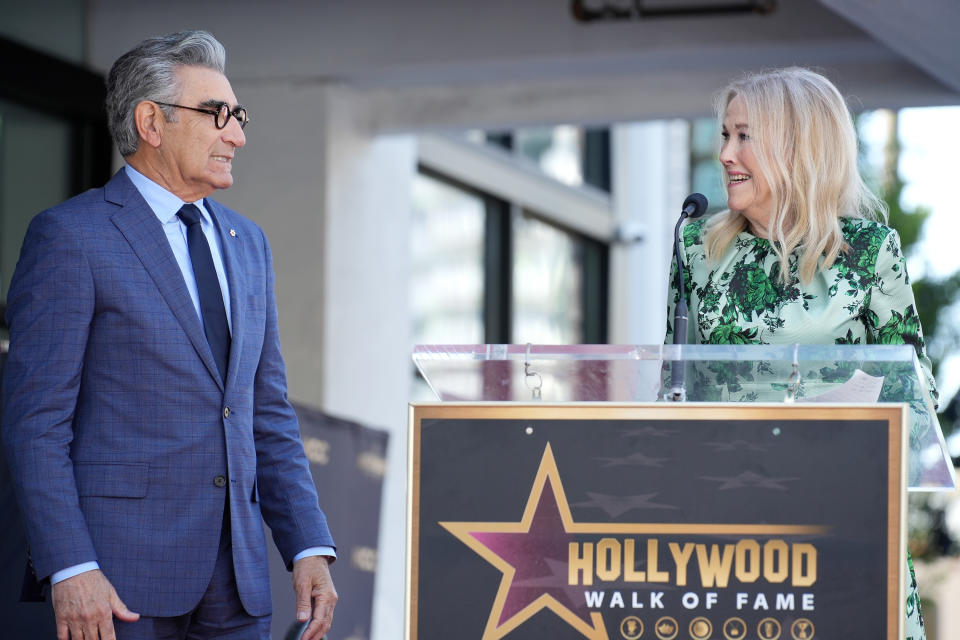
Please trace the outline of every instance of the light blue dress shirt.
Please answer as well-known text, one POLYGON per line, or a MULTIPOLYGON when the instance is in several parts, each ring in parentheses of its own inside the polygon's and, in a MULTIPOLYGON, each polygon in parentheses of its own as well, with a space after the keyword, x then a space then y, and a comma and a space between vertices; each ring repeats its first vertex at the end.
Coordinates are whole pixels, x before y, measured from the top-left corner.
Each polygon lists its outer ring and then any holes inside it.
MULTIPOLYGON (((187 226, 176 216, 180 209, 186 203, 127 164, 125 172, 163 226, 164 231, 183 276, 195 308, 202 323, 199 295, 187 244, 187 226)), ((201 212, 201 227, 207 239, 220 285, 229 329, 232 336, 232 322, 228 282, 224 266, 220 241, 211 217, 202 199, 193 203, 201 212)), ((52 585, 79 574, 100 568, 97 562, 87 562, 55 572, 51 577, 52 585)), ((332 547, 315 547, 306 549, 295 556, 294 562, 308 556, 327 556, 332 560, 337 557, 332 547)))
MULTIPOLYGON (((125 169, 128 176, 163 226, 164 231, 183 276, 195 308, 202 323, 199 294, 187 243, 187 226, 178 218, 177 213, 186 203, 127 164, 125 169)), ((193 203, 201 211, 201 228, 208 242, 221 289, 229 329, 232 336, 232 321, 230 305, 229 287, 224 266, 219 236, 202 199, 193 203)))

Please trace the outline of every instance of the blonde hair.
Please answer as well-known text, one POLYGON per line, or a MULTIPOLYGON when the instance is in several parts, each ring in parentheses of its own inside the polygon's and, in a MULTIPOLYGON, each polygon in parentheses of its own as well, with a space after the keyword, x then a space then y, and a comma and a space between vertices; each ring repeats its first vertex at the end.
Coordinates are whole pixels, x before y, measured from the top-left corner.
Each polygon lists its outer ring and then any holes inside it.
MULTIPOLYGON (((859 174, 857 166, 857 137, 851 116, 840 93, 826 77, 807 69, 792 67, 749 74, 733 81, 717 96, 716 110, 722 124, 728 104, 737 96, 743 100, 747 115, 751 142, 760 171, 770 187, 773 205, 767 237, 779 259, 781 280, 785 283, 789 280, 790 255, 799 249, 798 269, 800 281, 808 285, 820 267, 829 270, 845 246, 839 223, 840 216, 886 220, 887 206, 870 191, 859 174)), ((727 210, 714 217, 705 234, 705 249, 708 260, 720 258, 737 234, 747 228, 748 222, 741 212, 727 210)))

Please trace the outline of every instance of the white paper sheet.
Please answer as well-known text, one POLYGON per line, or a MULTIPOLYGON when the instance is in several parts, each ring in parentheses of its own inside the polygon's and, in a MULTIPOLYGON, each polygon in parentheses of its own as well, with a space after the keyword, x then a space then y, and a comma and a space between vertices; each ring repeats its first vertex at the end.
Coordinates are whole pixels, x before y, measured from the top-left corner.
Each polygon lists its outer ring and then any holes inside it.
POLYGON ((871 376, 858 368, 849 380, 838 386, 817 396, 802 398, 797 400, 798 402, 821 403, 874 403, 878 400, 883 384, 884 378, 871 376))

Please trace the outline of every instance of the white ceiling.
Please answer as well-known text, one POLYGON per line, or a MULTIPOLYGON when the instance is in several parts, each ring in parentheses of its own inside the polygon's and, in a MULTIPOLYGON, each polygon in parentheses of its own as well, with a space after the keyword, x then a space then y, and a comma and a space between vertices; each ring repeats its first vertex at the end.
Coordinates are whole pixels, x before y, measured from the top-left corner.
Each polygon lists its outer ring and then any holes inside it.
POLYGON ((234 0, 230 3, 172 0, 162 3, 131 3, 126 0, 87 0, 90 17, 90 63, 103 69, 132 44, 149 35, 195 26, 211 29, 228 48, 228 74, 236 87, 319 84, 343 87, 365 105, 366 125, 377 131, 509 126, 537 122, 603 122, 709 114, 712 95, 732 77, 747 69, 798 64, 819 68, 830 76, 856 108, 894 107, 960 104, 960 61, 954 32, 960 24, 960 3, 956 0, 781 0, 773 15, 740 15, 582 23, 572 17, 569 0, 363 0, 332 2, 234 0))

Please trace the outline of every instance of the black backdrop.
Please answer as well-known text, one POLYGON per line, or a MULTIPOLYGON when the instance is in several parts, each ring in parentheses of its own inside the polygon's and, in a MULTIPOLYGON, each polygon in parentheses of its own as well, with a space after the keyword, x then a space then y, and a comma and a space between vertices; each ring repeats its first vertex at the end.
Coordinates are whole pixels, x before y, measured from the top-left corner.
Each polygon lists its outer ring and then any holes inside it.
MULTIPOLYGON (((370 637, 370 631, 383 477, 385 471, 388 436, 386 432, 325 414, 315 409, 295 405, 300 422, 302 436, 321 504, 338 547, 338 559, 330 569, 339 596, 329 640, 365 640, 370 637)), ((283 640, 295 624, 295 604, 290 573, 286 570, 275 547, 268 537, 268 546, 271 556, 271 582, 274 610, 272 632, 274 640, 283 640)))

